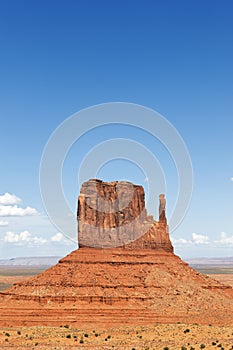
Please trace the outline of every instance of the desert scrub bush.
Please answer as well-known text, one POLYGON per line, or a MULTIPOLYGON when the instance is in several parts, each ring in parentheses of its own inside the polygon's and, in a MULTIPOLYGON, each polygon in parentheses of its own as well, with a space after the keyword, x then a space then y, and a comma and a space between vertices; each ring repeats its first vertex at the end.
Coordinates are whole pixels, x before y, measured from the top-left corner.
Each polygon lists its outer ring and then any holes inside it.
POLYGON ((71 334, 67 334, 66 337, 67 338, 71 338, 71 334))
POLYGON ((5 336, 10 337, 10 334, 9 333, 5 333, 5 336))
POLYGON ((162 349, 164 350, 169 350, 169 346, 168 348, 167 346, 162 349))
POLYGON ((84 337, 88 337, 89 336, 86 332, 84 335, 84 337))
POLYGON ((19 329, 17 332, 18 335, 21 335, 21 331, 19 329))
POLYGON ((68 330, 69 326, 67 323, 65 326, 64 324, 64 328, 67 328, 68 330))
POLYGON ((186 329, 185 328, 184 333, 186 333, 190 332, 190 329, 186 329))
POLYGON ((84 340, 81 338, 79 343, 82 344, 84 343, 84 340))
POLYGON ((181 350, 187 350, 187 349, 184 345, 183 347, 182 345, 181 350))
POLYGON ((204 349, 206 347, 205 344, 201 344, 200 347, 202 349, 204 349))

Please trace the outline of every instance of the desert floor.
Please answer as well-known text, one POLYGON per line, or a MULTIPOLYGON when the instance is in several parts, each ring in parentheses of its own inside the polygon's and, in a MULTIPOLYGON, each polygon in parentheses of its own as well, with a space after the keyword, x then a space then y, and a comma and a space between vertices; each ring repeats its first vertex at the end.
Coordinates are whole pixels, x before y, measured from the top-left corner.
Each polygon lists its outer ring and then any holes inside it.
POLYGON ((78 349, 136 349, 176 350, 211 349, 233 349, 233 327, 214 327, 210 325, 205 326, 181 324, 173 325, 156 325, 148 327, 121 327, 105 330, 96 328, 88 331, 72 328, 67 325, 60 327, 30 327, 6 328, 0 330, 0 349, 8 348, 17 349, 78 349))

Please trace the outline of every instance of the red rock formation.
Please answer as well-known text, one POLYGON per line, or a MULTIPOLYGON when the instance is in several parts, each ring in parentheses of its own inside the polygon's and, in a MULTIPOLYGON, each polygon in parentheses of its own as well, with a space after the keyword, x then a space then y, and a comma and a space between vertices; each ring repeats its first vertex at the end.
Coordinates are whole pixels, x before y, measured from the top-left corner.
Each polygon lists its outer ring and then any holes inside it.
MULTIPOLYGON (((122 324, 145 324, 182 322, 206 324, 233 325, 233 289, 201 274, 192 269, 178 257, 173 254, 168 232, 165 213, 165 202, 161 201, 160 221, 157 222, 147 215, 144 206, 144 192, 142 187, 126 183, 121 183, 120 190, 116 191, 119 182, 109 183, 93 180, 84 184, 79 199, 79 205, 78 216, 81 222, 79 229, 82 248, 74 251, 60 261, 57 265, 26 281, 16 284, 6 291, 0 293, 0 326, 27 325, 50 325, 73 324, 80 327, 91 327, 96 323, 100 327, 104 327, 122 324), (138 220, 135 226, 138 230, 142 228, 144 234, 127 244, 123 234, 117 238, 123 247, 114 248, 109 247, 112 243, 112 230, 117 227, 122 228, 138 220), (107 239, 109 249, 89 248, 83 246, 91 241, 98 242, 99 238, 103 245, 103 239, 107 239), (91 230, 94 223, 101 230, 99 236, 95 236, 97 232, 91 230), (102 204, 106 211, 98 211, 102 204), (129 197, 129 189, 130 185, 132 190, 129 197), (148 224, 150 229, 144 231, 148 224)), ((135 231, 129 231, 134 239, 135 231)))
POLYGON ((153 217, 148 215, 145 206, 145 196, 143 187, 128 182, 118 181, 107 183, 100 180, 93 179, 83 183, 78 200, 78 239, 80 248, 86 246, 99 248, 114 247, 126 247, 134 249, 155 249, 162 248, 167 251, 173 252, 173 248, 169 236, 165 211, 165 202, 164 195, 161 195, 160 202, 160 221, 156 222, 153 217))

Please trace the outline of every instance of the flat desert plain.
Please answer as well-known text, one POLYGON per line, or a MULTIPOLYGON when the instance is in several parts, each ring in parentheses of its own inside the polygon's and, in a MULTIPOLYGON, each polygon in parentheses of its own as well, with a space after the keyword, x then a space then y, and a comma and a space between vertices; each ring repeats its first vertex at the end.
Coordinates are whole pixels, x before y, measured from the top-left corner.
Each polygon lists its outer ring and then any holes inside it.
POLYGON ((223 349, 228 350, 233 349, 233 327, 220 327, 180 324, 173 325, 157 325, 145 327, 125 327, 111 328, 107 330, 99 329, 98 326, 94 329, 83 330, 69 327, 69 325, 64 325, 61 327, 26 327, 0 329, 0 348, 25 349, 94 349, 99 350, 104 349, 147 350, 151 349, 158 350, 172 350, 223 349))
POLYGON ((191 267, 200 272, 203 274, 209 275, 210 277, 215 279, 224 284, 225 284, 229 285, 233 287, 233 266, 216 266, 206 265, 200 264, 202 265, 191 265, 191 267))
MULTIPOLYGON (((51 349, 55 350, 68 349, 88 349, 99 350, 104 349, 147 350, 151 349, 158 350, 182 350, 213 349, 228 350, 233 349, 233 327, 221 327, 209 325, 171 324, 157 324, 150 326, 126 327, 124 326, 111 328, 111 324, 107 330, 91 325, 92 328, 82 329, 72 328, 71 325, 61 324, 60 327, 44 327, 46 326, 0 328, 0 349, 51 349)), ((0 268, 0 289, 4 290, 13 283, 21 281, 41 272, 41 268, 26 268, 18 267, 10 268, 0 268)), ((233 270, 232 266, 225 267, 207 266, 193 266, 198 270, 223 283, 233 286, 233 270)))
POLYGON ((2 291, 8 289, 12 284, 20 282, 30 278, 31 277, 37 275, 42 272, 45 268, 37 267, 32 267, 12 266, 0 266, 0 291, 2 291))

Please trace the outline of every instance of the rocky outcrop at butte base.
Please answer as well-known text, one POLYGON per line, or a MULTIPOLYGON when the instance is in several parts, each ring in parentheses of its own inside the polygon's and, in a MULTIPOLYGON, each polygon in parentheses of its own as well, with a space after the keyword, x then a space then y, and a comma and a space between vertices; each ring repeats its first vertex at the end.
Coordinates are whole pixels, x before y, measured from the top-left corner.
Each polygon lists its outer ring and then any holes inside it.
MULTIPOLYGON (((193 270, 177 256, 173 252, 167 228, 165 208, 165 197, 161 197, 160 205, 159 222, 155 222, 144 212, 144 219, 141 223, 143 228, 149 220, 152 226, 134 241, 126 242, 124 234, 118 237, 119 247, 110 247, 113 241, 111 236, 111 228, 115 228, 118 218, 121 223, 120 227, 128 224, 127 220, 132 222, 139 217, 144 208, 139 206, 144 203, 144 193, 141 187, 133 185, 132 202, 128 202, 126 209, 118 207, 114 212, 114 216, 106 215, 107 207, 100 216, 96 211, 99 207, 91 209, 90 205, 83 200, 91 194, 87 192, 93 187, 93 180, 84 184, 79 202, 78 217, 83 220, 79 229, 81 241, 81 247, 62 259, 54 266, 40 274, 24 282, 18 283, 0 294, 0 326, 31 325, 57 325, 72 324, 81 327, 94 327, 95 323, 100 327, 109 327, 122 324, 133 324, 176 323, 176 322, 224 325, 233 325, 233 289, 193 270), (93 232, 101 232, 100 238, 108 240, 108 248, 104 249, 85 246, 92 237, 89 228, 86 232, 84 223, 94 224, 99 228, 108 230, 93 232), (85 231, 89 239, 85 240, 85 231), (165 242, 161 241, 164 236, 165 242)), ((113 189, 117 182, 108 184, 97 181, 99 188, 102 192, 103 198, 119 198, 113 189)), ((96 196, 91 196, 91 200, 96 200, 96 196)), ((93 241, 96 242, 98 236, 94 236, 93 241)), ((135 233, 131 231, 130 235, 135 233)))
POLYGON ((151 215, 148 215, 145 206, 145 196, 143 187, 129 182, 117 181, 108 183, 100 180, 93 179, 83 183, 78 200, 78 239, 80 247, 87 247, 105 248, 122 247, 134 249, 155 249, 162 248, 168 252, 173 252, 173 248, 169 236, 165 210, 165 200, 164 195, 160 195, 160 209, 159 222, 155 221, 151 215))

